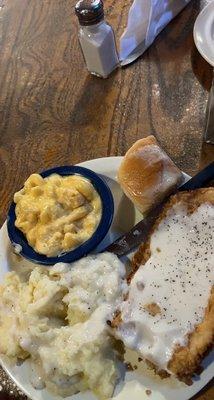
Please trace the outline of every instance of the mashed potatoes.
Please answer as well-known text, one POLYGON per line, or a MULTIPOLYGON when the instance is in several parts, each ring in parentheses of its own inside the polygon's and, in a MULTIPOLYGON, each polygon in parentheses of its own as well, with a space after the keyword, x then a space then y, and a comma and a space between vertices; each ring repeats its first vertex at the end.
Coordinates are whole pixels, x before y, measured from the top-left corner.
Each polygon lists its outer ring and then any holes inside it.
POLYGON ((90 182, 82 176, 74 175, 65 177, 55 174, 43 179, 39 174, 32 174, 25 183, 23 188, 14 195, 16 218, 15 224, 25 235, 29 243, 36 251, 49 257, 56 256, 64 252, 72 250, 90 238, 95 231, 100 221, 102 210, 100 197, 90 182))
POLYGON ((125 269, 117 257, 109 253, 105 253, 96 256, 90 256, 70 265, 60 263, 49 269, 37 267, 31 273, 28 282, 22 282, 17 274, 13 272, 7 275, 4 284, 0 288, 0 353, 14 359, 25 359, 30 356, 33 363, 48 389, 65 396, 89 389, 93 390, 100 398, 107 398, 112 395, 118 375, 116 360, 117 353, 114 349, 115 340, 110 336, 106 322, 111 316, 127 289, 124 279, 125 269))

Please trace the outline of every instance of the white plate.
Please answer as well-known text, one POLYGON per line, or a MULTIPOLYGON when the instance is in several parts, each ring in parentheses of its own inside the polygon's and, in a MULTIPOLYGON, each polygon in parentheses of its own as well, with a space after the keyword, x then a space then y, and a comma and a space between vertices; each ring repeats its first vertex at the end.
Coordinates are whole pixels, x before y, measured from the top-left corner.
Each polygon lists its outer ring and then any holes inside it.
MULTIPOLYGON (((137 355, 132 352, 128 351, 126 355, 127 361, 131 361, 133 365, 138 365, 138 370, 131 372, 126 372, 125 381, 117 387, 114 400, 142 400, 146 399, 153 400, 188 400, 206 385, 212 378, 214 374, 214 368, 213 353, 203 362, 206 367, 200 377, 195 380, 193 385, 189 387, 173 378, 162 380, 152 372, 148 370, 142 362, 138 364, 137 355), (149 397, 146 393, 147 388, 153 391, 149 397)), ((136 223, 141 219, 140 215, 129 200, 125 197, 116 181, 116 174, 121 161, 122 157, 109 157, 88 161, 81 164, 104 176, 113 193, 115 204, 115 214, 114 221, 108 236, 105 240, 105 244, 107 244, 118 236, 131 228, 136 223)), ((29 370, 27 362, 20 366, 12 366, 6 361, 2 359, 1 364, 15 382, 25 394, 34 400, 50 400, 54 398, 60 400, 62 398, 51 395, 45 390, 37 391, 31 385, 29 379, 29 370)), ((12 251, 7 234, 6 225, 4 224, 0 231, 0 283, 3 280, 5 273, 11 270, 25 270, 34 265, 29 262, 18 258, 12 251)), ((67 400, 96 400, 96 397, 90 392, 76 394, 67 400)))
POLYGON ((194 27, 194 40, 197 48, 200 53, 205 60, 214 67, 214 1, 211 1, 201 12, 197 18, 194 27))

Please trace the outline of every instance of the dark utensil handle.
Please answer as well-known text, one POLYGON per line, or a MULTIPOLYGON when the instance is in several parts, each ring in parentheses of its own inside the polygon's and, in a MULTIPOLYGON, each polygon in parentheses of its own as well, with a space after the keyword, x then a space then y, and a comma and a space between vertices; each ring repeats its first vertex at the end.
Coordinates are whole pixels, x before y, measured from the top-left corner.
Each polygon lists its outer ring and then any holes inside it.
POLYGON ((213 69, 213 74, 212 83, 210 91, 207 105, 206 116, 206 126, 205 130, 204 139, 206 143, 214 144, 214 71, 213 69))
POLYGON ((204 186, 212 180, 214 179, 214 161, 206 167, 183 185, 177 190, 181 191, 190 190, 194 190, 200 188, 204 186))

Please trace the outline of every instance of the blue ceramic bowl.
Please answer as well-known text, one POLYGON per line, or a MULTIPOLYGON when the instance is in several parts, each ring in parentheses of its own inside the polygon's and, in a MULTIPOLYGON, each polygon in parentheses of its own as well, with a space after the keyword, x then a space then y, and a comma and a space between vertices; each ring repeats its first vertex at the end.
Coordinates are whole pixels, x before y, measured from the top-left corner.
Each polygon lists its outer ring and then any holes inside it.
POLYGON ((58 262, 62 262, 69 263, 79 259, 84 256, 85 256, 90 252, 100 243, 107 233, 111 225, 114 213, 114 203, 112 194, 106 183, 95 173, 87 168, 76 166, 63 166, 50 169, 40 173, 43 178, 47 177, 55 173, 64 176, 74 175, 75 174, 80 175, 88 179, 96 189, 101 199, 102 205, 102 214, 100 222, 94 234, 85 242, 75 249, 56 257, 48 257, 38 253, 29 245, 25 236, 15 225, 16 216, 15 211, 16 204, 13 202, 10 207, 7 219, 7 228, 9 237, 13 246, 20 245, 21 249, 20 254, 27 259, 35 263, 46 265, 52 265, 58 262))

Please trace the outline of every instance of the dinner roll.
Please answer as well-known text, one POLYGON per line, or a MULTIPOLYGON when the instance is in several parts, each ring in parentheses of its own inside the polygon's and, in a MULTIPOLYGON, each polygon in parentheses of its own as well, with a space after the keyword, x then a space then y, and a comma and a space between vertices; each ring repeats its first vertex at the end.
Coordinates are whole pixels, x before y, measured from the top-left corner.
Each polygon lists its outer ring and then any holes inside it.
POLYGON ((143 214, 147 212, 153 206, 158 203, 173 191, 174 188, 181 184, 183 178, 182 173, 165 152, 162 150, 154 136, 151 136, 138 140, 128 151, 124 157, 118 172, 118 180, 124 192, 143 214))

